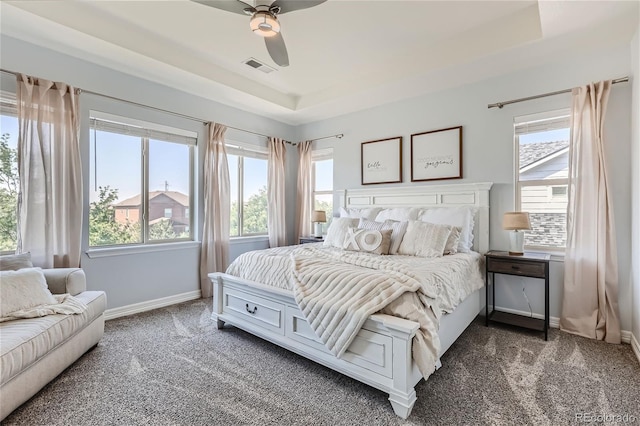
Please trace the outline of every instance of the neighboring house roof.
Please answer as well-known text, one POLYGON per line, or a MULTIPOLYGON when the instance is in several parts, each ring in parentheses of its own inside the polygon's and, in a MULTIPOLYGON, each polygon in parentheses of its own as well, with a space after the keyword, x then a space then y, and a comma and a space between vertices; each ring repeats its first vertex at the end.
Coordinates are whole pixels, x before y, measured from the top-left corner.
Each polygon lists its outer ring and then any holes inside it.
MULTIPOLYGON (((175 191, 153 191, 149 193, 149 199, 150 201, 159 196, 164 195, 172 199, 185 207, 189 207, 189 196, 179 192, 175 191)), ((141 201, 141 195, 139 194, 135 196, 124 200, 113 205, 116 207, 138 207, 142 204, 141 201)))
POLYGON ((177 225, 186 226, 190 224, 168 218, 164 217, 161 217, 156 219, 149 221, 149 225, 152 225, 160 223, 164 221, 170 221, 173 226, 177 225))
POLYGON ((551 142, 540 142, 520 144, 519 149, 519 154, 520 170, 547 157, 550 157, 559 151, 566 149, 569 145, 569 141, 553 141, 551 142))

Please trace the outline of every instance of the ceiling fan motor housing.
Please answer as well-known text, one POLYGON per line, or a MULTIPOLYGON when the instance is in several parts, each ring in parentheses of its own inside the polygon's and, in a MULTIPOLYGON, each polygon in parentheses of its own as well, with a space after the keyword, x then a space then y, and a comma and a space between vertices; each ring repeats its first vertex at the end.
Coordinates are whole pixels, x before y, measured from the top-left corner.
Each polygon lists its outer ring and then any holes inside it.
POLYGON ((256 11, 253 15, 250 21, 250 27, 254 34, 264 37, 270 37, 274 36, 280 32, 280 24, 276 17, 276 15, 269 10, 262 11, 256 11))

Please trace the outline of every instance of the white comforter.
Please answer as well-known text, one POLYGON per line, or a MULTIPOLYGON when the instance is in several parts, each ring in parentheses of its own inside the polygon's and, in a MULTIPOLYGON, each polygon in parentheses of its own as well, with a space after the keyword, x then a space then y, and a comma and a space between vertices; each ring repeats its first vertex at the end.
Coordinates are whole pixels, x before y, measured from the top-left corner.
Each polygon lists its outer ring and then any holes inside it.
POLYGON ((451 312, 460 301, 477 289, 483 286, 479 253, 461 254, 434 259, 419 258, 411 256, 381 256, 368 253, 345 251, 316 244, 306 244, 244 253, 228 267, 227 273, 249 280, 284 289, 292 290, 301 309, 318 335, 332 352, 337 355, 343 353, 368 315, 377 311, 418 322, 420 326, 413 343, 413 355, 423 376, 427 377, 434 371, 440 347, 438 332, 439 318, 443 312, 451 312), (326 290, 328 294, 320 295, 310 290, 318 280, 326 284, 332 282, 348 282, 349 294, 371 294, 376 297, 367 297, 358 305, 367 305, 356 316, 342 314, 332 323, 336 310, 329 305, 334 298, 331 294, 337 287, 326 290), (312 313, 321 313, 320 318, 312 313))

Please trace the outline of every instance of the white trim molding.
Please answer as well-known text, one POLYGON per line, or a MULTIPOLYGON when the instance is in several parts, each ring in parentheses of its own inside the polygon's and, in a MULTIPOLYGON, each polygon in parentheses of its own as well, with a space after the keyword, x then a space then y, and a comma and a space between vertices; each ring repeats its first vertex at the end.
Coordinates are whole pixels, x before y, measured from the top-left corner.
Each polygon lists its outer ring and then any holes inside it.
POLYGON ((630 337, 630 341, 632 349, 636 356, 639 362, 640 362, 640 344, 636 338, 633 334, 629 332, 630 337))
POLYGON ((201 298, 201 291, 199 290, 189 292, 147 301, 137 303, 120 307, 108 309, 105 312, 105 320, 109 320, 117 318, 131 315, 180 303, 201 298))
MULTIPOLYGON (((640 346, 635 338, 630 331, 625 330, 621 330, 621 342, 624 343, 634 345, 634 340, 636 347, 633 348, 640 361, 640 346)), ((530 312, 495 306, 498 310, 513 314, 540 319, 544 319, 544 315, 537 313, 530 314, 530 312)), ((559 317, 554 317, 550 316, 549 320, 549 324, 550 328, 554 328, 559 329, 559 317)))

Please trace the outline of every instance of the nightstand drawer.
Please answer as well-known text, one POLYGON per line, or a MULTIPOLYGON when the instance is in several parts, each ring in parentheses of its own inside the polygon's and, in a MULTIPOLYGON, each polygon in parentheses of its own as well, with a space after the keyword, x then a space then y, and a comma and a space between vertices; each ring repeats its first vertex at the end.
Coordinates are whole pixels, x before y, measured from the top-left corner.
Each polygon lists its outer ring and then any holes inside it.
POLYGON ((517 261, 502 259, 488 258, 487 271, 492 272, 531 277, 545 278, 545 265, 542 263, 531 263, 523 261, 517 261))

